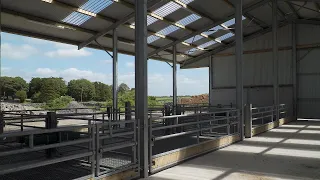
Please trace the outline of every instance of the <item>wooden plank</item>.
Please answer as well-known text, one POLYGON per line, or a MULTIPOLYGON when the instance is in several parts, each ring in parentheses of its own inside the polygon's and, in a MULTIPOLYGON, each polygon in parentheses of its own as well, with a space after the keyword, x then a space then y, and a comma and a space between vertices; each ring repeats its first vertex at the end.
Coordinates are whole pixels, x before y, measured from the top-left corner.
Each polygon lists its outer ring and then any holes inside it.
POLYGON ((267 124, 260 126, 252 128, 252 136, 254 136, 270 130, 274 128, 278 127, 284 124, 286 124, 292 121, 292 118, 290 117, 286 118, 283 118, 277 121, 271 122, 267 124))
POLYGON ((206 142, 185 148, 182 149, 178 151, 172 151, 172 153, 167 153, 162 156, 158 156, 152 159, 154 163, 152 167, 152 171, 156 171, 158 169, 162 169, 168 166, 181 162, 185 160, 193 157, 219 148, 224 147, 240 140, 240 136, 238 135, 231 135, 233 136, 228 136, 213 140, 208 141, 206 142))

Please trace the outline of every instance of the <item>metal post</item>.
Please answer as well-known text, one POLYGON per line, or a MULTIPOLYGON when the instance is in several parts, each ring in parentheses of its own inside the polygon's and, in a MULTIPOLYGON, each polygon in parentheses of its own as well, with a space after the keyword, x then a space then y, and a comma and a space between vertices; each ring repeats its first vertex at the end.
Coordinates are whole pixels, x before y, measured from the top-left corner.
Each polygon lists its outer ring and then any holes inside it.
POLYGON ((236 29, 235 27, 236 35, 235 33, 236 39, 236 50, 235 48, 236 54, 236 98, 237 108, 240 112, 240 117, 239 115, 240 124, 239 122, 240 128, 240 137, 243 141, 244 137, 243 129, 244 124, 243 119, 243 91, 243 72, 242 74, 243 68, 243 40, 243 27, 242 16, 243 0, 237 0, 236 3, 236 15, 235 19, 236 29))
POLYGON ((23 119, 23 115, 21 115, 20 119, 21 117, 20 122, 20 130, 23 131, 24 129, 23 125, 24 127, 23 119))
POLYGON ((230 120, 229 113, 228 111, 226 115, 227 121, 227 135, 230 135, 230 120))
POLYGON ((294 23, 292 23, 292 64, 293 88, 293 105, 292 114, 294 118, 294 120, 297 120, 297 114, 298 108, 297 103, 298 105, 297 96, 297 76, 297 33, 296 24, 294 23))
MULTIPOLYGON (((95 173, 96 177, 98 177, 100 173, 100 159, 102 155, 102 153, 101 155, 99 151, 100 147, 100 139, 99 128, 100 126, 99 125, 95 125, 96 129, 95 139, 96 139, 95 149, 96 167, 95 173)), ((102 125, 101 127, 104 128, 102 125)), ((93 134, 92 134, 93 136, 95 135, 93 134)))
MULTIPOLYGON (((58 120, 57 122, 57 117, 55 112, 47 112, 47 116, 45 124, 45 128, 48 129, 50 129, 57 128, 58 120)), ((56 153, 56 149, 55 148, 45 149, 46 155, 48 158, 52 158, 52 156, 56 153)), ((56 136, 58 136, 58 133, 56 133, 56 136)), ((50 143, 55 143, 53 142, 47 142, 50 143)))
POLYGON ((273 84, 274 92, 274 104, 276 111, 276 120, 280 119, 279 118, 279 107, 278 109, 279 101, 279 93, 278 74, 278 41, 277 32, 278 28, 277 15, 278 11, 277 0, 272 0, 272 24, 273 32, 272 30, 273 48, 273 76, 274 80, 273 84))
POLYGON ((2 112, 0 112, 0 134, 3 134, 4 130, 5 123, 4 118, 4 116, 2 112))
POLYGON ((177 75, 176 77, 177 73, 177 50, 176 46, 177 45, 173 46, 173 109, 172 114, 175 115, 176 115, 177 97, 177 75))
MULTIPOLYGON (((125 120, 131 120, 132 118, 132 116, 131 111, 132 111, 130 102, 125 102, 125 120)), ((125 123, 125 127, 132 127, 131 124, 127 123, 126 125, 125 123)))
POLYGON ((118 42, 117 31, 115 28, 113 31, 113 117, 115 121, 117 120, 118 116, 117 117, 118 101, 118 42))
POLYGON ((209 67, 209 106, 213 105, 212 104, 213 98, 212 100, 213 96, 212 98, 213 93, 212 95, 213 83, 213 56, 210 56, 209 67))
POLYGON ((148 120, 148 105, 147 101, 148 91, 147 92, 148 87, 147 78, 148 80, 147 69, 147 35, 148 37, 147 28, 147 0, 135 0, 135 61, 135 89, 136 87, 135 96, 136 118, 140 120, 141 135, 139 140, 140 146, 140 163, 139 161, 141 171, 140 176, 142 178, 148 177, 149 162, 148 159, 149 140, 149 136, 148 127, 149 129, 148 120))
POLYGON ((252 136, 252 104, 247 104, 245 107, 244 117, 245 123, 245 137, 247 138, 251 138, 252 136))

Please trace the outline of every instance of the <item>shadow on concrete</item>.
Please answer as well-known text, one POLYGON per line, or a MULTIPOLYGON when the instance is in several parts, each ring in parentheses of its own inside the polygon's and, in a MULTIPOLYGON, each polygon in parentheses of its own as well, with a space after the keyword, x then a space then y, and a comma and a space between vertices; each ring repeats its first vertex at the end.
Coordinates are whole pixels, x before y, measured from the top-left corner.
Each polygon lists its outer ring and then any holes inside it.
POLYGON ((297 121, 254 137, 222 149, 191 160, 179 165, 156 174, 149 178, 154 180, 203 179, 213 180, 228 179, 244 180, 251 179, 267 180, 274 179, 294 179, 299 180, 316 179, 320 179, 320 131, 316 128, 320 127, 320 122, 297 121), (287 131, 287 129, 292 130, 296 131, 287 131))

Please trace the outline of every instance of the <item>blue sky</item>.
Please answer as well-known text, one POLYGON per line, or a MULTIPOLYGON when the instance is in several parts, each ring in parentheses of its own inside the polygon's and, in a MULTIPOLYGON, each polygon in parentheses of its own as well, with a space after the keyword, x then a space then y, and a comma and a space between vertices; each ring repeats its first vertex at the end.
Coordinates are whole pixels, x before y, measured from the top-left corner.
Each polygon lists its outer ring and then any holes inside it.
MULTIPOLYGON (((20 76, 28 81, 33 77, 62 77, 67 81, 74 79, 86 78, 92 81, 100 81, 108 84, 112 84, 112 59, 106 52, 87 48, 78 51, 76 46, 74 46, 31 38, 5 33, 1 33, 1 76, 20 76)), ((148 89, 149 95, 160 96, 172 95, 172 69, 167 63, 153 60, 148 60, 148 89)), ((178 95, 192 95, 208 93, 208 68, 193 69, 187 70, 180 70, 178 66, 177 76, 178 80, 178 95)), ((134 88, 134 56, 119 54, 119 83, 125 83, 134 88)))

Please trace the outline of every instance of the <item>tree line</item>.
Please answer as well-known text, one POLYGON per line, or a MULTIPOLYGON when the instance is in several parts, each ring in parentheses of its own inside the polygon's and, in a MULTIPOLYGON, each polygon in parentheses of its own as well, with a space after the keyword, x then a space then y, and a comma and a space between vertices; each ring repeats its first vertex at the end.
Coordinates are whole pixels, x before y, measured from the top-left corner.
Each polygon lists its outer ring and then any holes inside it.
MULTIPOLYGON (((80 79, 72 80, 67 83, 63 78, 57 77, 44 78, 34 77, 28 84, 24 79, 20 77, 9 77, 5 76, 0 78, 0 84, 1 96, 7 99, 13 99, 18 98, 20 102, 24 102, 28 97, 32 102, 39 103, 48 103, 54 101, 54 100, 63 96, 68 96, 72 97, 75 101, 92 101, 107 102, 111 102, 112 98, 112 85, 108 85, 101 82, 92 82, 86 79, 80 79)), ((121 83, 118 88, 119 101, 121 105, 123 100, 134 102, 134 89, 130 89, 126 84, 121 83)))

